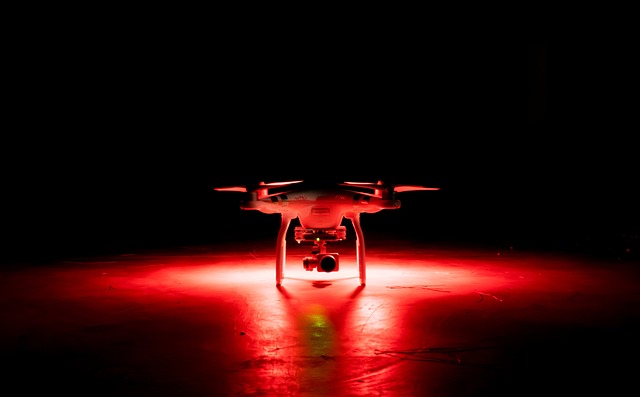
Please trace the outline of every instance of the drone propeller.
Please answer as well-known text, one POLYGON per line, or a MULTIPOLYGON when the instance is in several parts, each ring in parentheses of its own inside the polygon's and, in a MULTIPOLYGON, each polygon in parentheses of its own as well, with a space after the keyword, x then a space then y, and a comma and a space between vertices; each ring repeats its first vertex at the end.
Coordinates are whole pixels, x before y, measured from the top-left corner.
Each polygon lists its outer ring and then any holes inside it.
POLYGON ((399 192, 414 191, 435 190, 440 190, 440 188, 434 187, 429 187, 413 185, 399 185, 395 187, 394 191, 399 192))
POLYGON ((244 186, 230 186, 226 187, 220 187, 214 188, 214 190, 219 191, 226 191, 243 192, 247 192, 247 188, 244 186))
POLYGON ((260 182, 256 185, 238 186, 234 186, 218 187, 213 190, 220 191, 228 191, 250 193, 255 193, 258 199, 268 198, 269 197, 280 194, 286 194, 286 192, 269 193, 269 189, 282 187, 302 182, 302 180, 295 181, 273 182, 270 183, 260 182))
POLYGON ((397 192, 417 191, 424 190, 439 190, 440 188, 415 185, 400 185, 388 184, 381 181, 375 182, 350 182, 346 181, 340 184, 341 186, 357 188, 358 189, 364 189, 373 190, 373 193, 360 191, 356 192, 374 197, 392 197, 397 192))
POLYGON ((298 180, 296 181, 290 181, 278 182, 274 182, 268 183, 260 182, 259 186, 279 187, 288 185, 293 184, 295 184, 303 182, 303 180, 298 180))

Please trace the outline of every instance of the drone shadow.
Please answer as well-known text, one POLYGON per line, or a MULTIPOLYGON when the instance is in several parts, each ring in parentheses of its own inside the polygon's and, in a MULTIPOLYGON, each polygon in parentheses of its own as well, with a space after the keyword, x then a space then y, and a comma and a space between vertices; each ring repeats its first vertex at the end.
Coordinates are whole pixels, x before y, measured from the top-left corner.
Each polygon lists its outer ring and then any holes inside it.
MULTIPOLYGON (((328 280, 311 280, 291 277, 287 277, 286 280, 293 280, 297 281, 310 282, 310 285, 315 288, 322 289, 329 287, 336 283, 349 280, 358 279, 358 277, 348 277, 336 279, 328 280)), ((281 294, 287 299, 291 299, 291 295, 287 289, 281 285, 275 286, 281 294)), ((366 287, 363 285, 358 285, 350 295, 350 299, 357 297, 362 291, 366 287)))

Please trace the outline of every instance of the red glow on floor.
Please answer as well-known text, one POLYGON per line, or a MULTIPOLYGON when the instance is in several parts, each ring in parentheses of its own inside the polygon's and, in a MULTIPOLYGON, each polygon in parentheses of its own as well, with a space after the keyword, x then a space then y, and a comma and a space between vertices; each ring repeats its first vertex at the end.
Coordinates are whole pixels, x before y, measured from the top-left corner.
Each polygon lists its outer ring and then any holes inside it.
POLYGON ((552 358, 540 365, 532 363, 555 353, 585 374, 603 376, 597 368, 602 356, 581 351, 584 338, 593 346, 612 345, 610 340, 595 341, 594 336, 609 337, 625 326, 637 326, 639 297, 637 293, 638 271, 625 263, 604 264, 570 257, 547 254, 414 245, 389 241, 371 246, 367 252, 368 283, 359 287, 354 248, 342 246, 339 272, 304 271, 301 261, 308 249, 290 244, 283 286, 275 287, 273 246, 265 242, 246 248, 199 247, 96 258, 72 258, 63 263, 3 272, 1 307, 8 321, 0 332, 3 354, 10 363, 9 376, 29 391, 28 378, 44 379, 52 390, 78 393, 97 384, 105 395, 162 395, 287 396, 522 395, 527 388, 540 391, 555 382, 559 390, 576 390, 573 376, 559 373, 565 367, 552 358), (588 357, 597 362, 587 368, 582 362, 588 357))

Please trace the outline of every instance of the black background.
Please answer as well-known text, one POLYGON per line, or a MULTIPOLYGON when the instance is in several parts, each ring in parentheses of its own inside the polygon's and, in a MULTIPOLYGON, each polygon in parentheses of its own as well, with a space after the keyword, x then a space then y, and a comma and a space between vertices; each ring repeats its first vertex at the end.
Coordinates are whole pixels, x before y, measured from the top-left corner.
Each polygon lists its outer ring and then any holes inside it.
POLYGON ((3 141, 3 248, 7 262, 47 260, 63 257, 277 236, 278 217, 239 210, 239 194, 214 192, 216 186, 289 180, 347 180, 418 184, 441 187, 439 192, 412 192, 401 195, 401 210, 363 216, 363 228, 404 238, 453 241, 551 249, 579 249, 618 257, 635 253, 639 225, 634 107, 637 88, 636 65, 626 40, 547 38, 508 42, 485 39, 441 40, 422 29, 379 32, 331 29, 304 33, 277 26, 254 30, 183 24, 173 29, 138 28, 136 24, 106 24, 95 30, 89 20, 85 26, 56 26, 53 34, 23 32, 13 60, 17 85, 9 111, 12 117, 3 141))

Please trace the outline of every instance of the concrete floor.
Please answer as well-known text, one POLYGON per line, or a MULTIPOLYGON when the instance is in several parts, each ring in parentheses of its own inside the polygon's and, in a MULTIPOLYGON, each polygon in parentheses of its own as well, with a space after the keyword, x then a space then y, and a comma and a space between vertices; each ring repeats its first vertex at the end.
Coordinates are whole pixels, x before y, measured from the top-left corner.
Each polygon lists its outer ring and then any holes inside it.
POLYGON ((3 267, 0 280, 0 307, 4 320, 0 331, 3 395, 18 396, 44 392, 72 396, 478 396, 569 395, 586 391, 618 395, 635 387, 640 321, 640 269, 635 262, 595 259, 549 252, 534 252, 374 239, 367 242, 367 286, 359 287, 354 245, 346 241, 334 244, 340 255, 340 271, 331 273, 304 271, 301 260, 310 249, 288 241, 286 276, 282 288, 275 287, 274 258, 275 240, 130 252, 106 256, 76 257, 53 263, 3 267))

